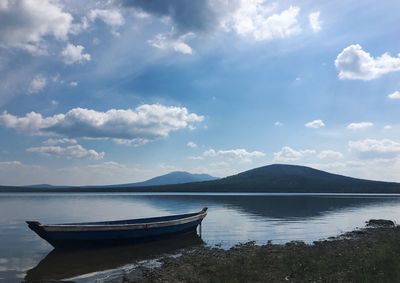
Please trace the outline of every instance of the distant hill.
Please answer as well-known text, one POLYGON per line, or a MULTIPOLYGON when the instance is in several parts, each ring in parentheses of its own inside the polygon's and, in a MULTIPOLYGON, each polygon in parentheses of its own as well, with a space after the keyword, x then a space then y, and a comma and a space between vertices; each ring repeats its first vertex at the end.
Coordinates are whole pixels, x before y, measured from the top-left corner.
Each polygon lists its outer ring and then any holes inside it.
POLYGON ((195 174, 183 171, 175 171, 167 174, 155 177, 145 181, 141 182, 122 184, 110 185, 92 186, 65 186, 45 184, 38 184, 26 186, 23 186, 27 188, 48 189, 56 189, 81 188, 110 188, 133 187, 156 186, 165 185, 178 184, 207 181, 220 179, 207 174, 195 174))
POLYGON ((72 186, 62 186, 47 184, 36 184, 34 185, 29 185, 24 187, 33 188, 54 188, 52 189, 61 188, 68 188, 72 186))
MULTIPOLYGON (((118 192, 243 192, 295 193, 400 193, 400 183, 375 181, 359 179, 330 173, 308 167, 291 165, 275 164, 249 170, 235 175, 215 180, 188 183, 160 185, 155 185, 160 181, 156 178, 140 183, 121 185, 117 187, 108 186, 96 187, 78 187, 63 189, 52 190, 48 188, 29 188, 29 191, 62 191, 105 192, 109 191, 118 192)), ((9 191, 18 191, 21 189, 15 188, 9 191)), ((5 189, 0 187, 0 191, 8 191, 5 189)), ((179 179, 175 177, 175 182, 179 179)))
MULTIPOLYGON (((106 187, 116 188, 121 187, 134 187, 153 186, 188 183, 215 180, 219 178, 206 174, 193 174, 188 172, 180 171, 176 171, 164 175, 158 176, 142 182, 131 183, 127 184, 122 184, 107 186, 106 187)), ((94 185, 90 187, 95 187, 94 185)))

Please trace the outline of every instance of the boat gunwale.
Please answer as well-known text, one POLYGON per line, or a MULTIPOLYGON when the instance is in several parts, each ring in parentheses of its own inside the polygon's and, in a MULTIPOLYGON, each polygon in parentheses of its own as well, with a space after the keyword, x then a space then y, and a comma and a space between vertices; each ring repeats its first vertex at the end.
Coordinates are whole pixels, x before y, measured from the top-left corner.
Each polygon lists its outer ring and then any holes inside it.
POLYGON ((170 220, 154 222, 123 224, 108 224, 104 225, 82 224, 49 224, 49 225, 38 223, 37 226, 42 228, 45 232, 67 232, 104 231, 129 230, 134 230, 154 228, 173 226, 193 222, 204 219, 207 214, 207 209, 205 208, 199 212, 192 214, 182 214, 185 215, 190 215, 192 216, 170 220))

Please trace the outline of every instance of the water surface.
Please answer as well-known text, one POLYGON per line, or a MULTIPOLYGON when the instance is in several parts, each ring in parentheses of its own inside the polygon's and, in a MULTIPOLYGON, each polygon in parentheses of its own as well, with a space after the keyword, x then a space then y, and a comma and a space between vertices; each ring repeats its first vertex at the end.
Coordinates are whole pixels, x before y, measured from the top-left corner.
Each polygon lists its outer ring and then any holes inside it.
POLYGON ((357 196, 351 195, 296 195, 258 194, 254 195, 190 194, 183 195, 173 194, 86 194, 82 193, 64 194, 47 194, 0 194, 0 281, 9 282, 21 282, 24 278, 29 279, 35 278, 58 279, 74 277, 89 273, 131 265, 139 260, 155 258, 164 253, 173 254, 185 247, 202 243, 209 245, 216 245, 227 248, 238 243, 253 240, 261 244, 271 240, 275 243, 282 243, 293 240, 302 240, 309 243, 316 240, 332 236, 364 226, 365 221, 372 218, 382 218, 400 221, 400 196, 368 195, 357 196), (111 248, 93 251, 61 253, 53 250, 51 246, 27 228, 24 221, 31 220, 50 223, 113 220, 166 215, 198 211, 205 206, 209 207, 209 212, 203 223, 201 238, 183 238, 162 243, 149 245, 111 248))

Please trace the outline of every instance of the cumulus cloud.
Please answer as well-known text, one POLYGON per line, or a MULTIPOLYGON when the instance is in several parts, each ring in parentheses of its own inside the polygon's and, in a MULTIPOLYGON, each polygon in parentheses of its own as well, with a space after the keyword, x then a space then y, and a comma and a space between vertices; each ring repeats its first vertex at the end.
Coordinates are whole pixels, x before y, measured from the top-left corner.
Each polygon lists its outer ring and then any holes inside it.
POLYGON ((331 150, 323 150, 318 153, 317 158, 322 159, 339 159, 343 157, 343 154, 340 152, 335 151, 331 150))
POLYGON ((94 22, 98 19, 99 19, 105 23, 106 25, 110 26, 112 30, 115 35, 118 35, 117 29, 122 26, 123 26, 125 22, 124 18, 118 9, 92 9, 88 14, 86 20, 85 18, 86 24, 85 22, 83 26, 88 25, 87 21, 94 22))
POLYGON ((277 10, 277 4, 270 4, 263 0, 228 0, 224 1, 200 0, 196 1, 174 0, 155 0, 151 1, 141 0, 120 0, 124 6, 132 7, 139 11, 152 15, 158 18, 167 19, 176 30, 176 34, 185 34, 189 32, 202 33, 212 30, 219 29, 226 31, 232 31, 241 36, 249 36, 258 41, 289 37, 300 33, 301 29, 298 20, 300 7, 290 6, 285 9, 277 10))
POLYGON ((279 121, 276 121, 274 124, 274 126, 278 127, 283 126, 283 123, 279 121))
POLYGON ((69 64, 79 63, 83 63, 86 61, 90 61, 91 59, 91 55, 87 53, 84 53, 84 47, 80 45, 75 45, 68 43, 66 47, 62 50, 61 55, 63 59, 64 63, 69 64))
POLYGON ((137 147, 141 146, 149 142, 149 140, 147 139, 142 138, 126 139, 121 139, 116 138, 112 139, 116 144, 128 146, 137 147))
POLYGON ((98 152, 92 149, 87 149, 78 144, 74 144, 76 145, 71 145, 63 147, 58 145, 53 145, 36 147, 32 147, 27 149, 28 152, 37 153, 52 156, 60 156, 65 157, 69 159, 76 158, 87 158, 95 160, 99 160, 104 158, 105 152, 98 152))
POLYGON ((370 80, 378 78, 385 74, 393 72, 400 71, 400 54, 396 57, 392 57, 387 52, 378 57, 374 58, 367 52, 362 49, 361 45, 357 44, 353 44, 343 49, 341 53, 337 57, 335 61, 335 65, 339 72, 338 76, 340 79, 361 80, 370 80))
POLYGON ((44 135, 49 134, 65 136, 71 138, 97 138, 114 139, 120 143, 124 141, 127 143, 140 141, 142 144, 155 139, 167 137, 170 132, 188 128, 196 123, 203 121, 204 117, 190 112, 184 107, 165 106, 157 104, 150 105, 145 104, 133 109, 112 109, 105 112, 101 112, 93 110, 80 108, 74 108, 64 114, 58 114, 53 116, 45 117, 38 113, 32 112, 20 117, 4 112, 0 116, 0 125, 18 130, 19 132, 36 135, 44 135))
POLYGON ((319 120, 314 120, 309 122, 305 124, 305 127, 312 128, 316 128, 314 129, 324 127, 325 125, 323 121, 318 119, 319 120))
POLYGON ((61 114, 50 117, 44 118, 41 114, 34 112, 27 113, 24 117, 18 117, 10 114, 5 111, 0 115, 0 124, 9 128, 13 128, 23 133, 31 134, 35 135, 42 134, 41 130, 49 127, 57 123, 58 119, 62 119, 65 115, 61 114))
POLYGON ((268 6, 261 0, 241 0, 238 8, 233 12, 231 16, 224 21, 223 25, 228 29, 233 29, 238 35, 247 36, 251 36, 258 41, 275 39, 276 38, 284 38, 301 33, 301 29, 298 23, 298 16, 300 11, 299 7, 290 6, 289 8, 279 13, 273 13, 276 8, 276 5, 268 6))
POLYGON ((317 12, 313 12, 309 14, 309 24, 313 32, 316 33, 320 31, 321 29, 321 22, 319 18, 320 18, 320 13, 318 10, 317 12))
POLYGON ((48 146, 52 146, 62 144, 77 144, 77 140, 73 139, 65 138, 55 139, 57 138, 50 138, 42 143, 48 146))
POLYGON ((51 36, 59 40, 67 40, 68 34, 71 30, 73 17, 68 13, 64 11, 58 1, 43 0, 38 3, 37 1, 25 0, 14 1, 12 0, 2 0, 0 7, 0 46, 7 48, 20 48, 35 54, 42 54, 46 53, 46 47, 44 43, 44 37, 51 36))
POLYGON ((400 143, 389 139, 381 139, 381 140, 366 138, 368 139, 353 141, 349 141, 348 145, 349 151, 355 153, 360 158, 365 160, 372 159, 384 159, 389 161, 392 159, 398 158, 399 160, 400 154, 400 143))
POLYGON ((297 151, 288 146, 283 146, 280 151, 273 154, 274 156, 274 161, 282 162, 295 161, 300 159, 304 157, 310 156, 316 154, 315 150, 308 149, 302 150, 297 151))
POLYGON ((385 130, 389 130, 392 129, 392 126, 390 125, 386 125, 382 128, 385 130))
POLYGON ((149 45, 156 48, 164 50, 170 50, 187 55, 192 55, 194 51, 193 51, 192 47, 188 45, 185 41, 186 38, 193 36, 193 33, 189 33, 184 35, 177 38, 173 37, 175 36, 171 34, 159 34, 157 35, 152 39, 148 41, 149 45))
POLYGON ((388 98, 393 99, 400 99, 400 91, 396 91, 388 95, 388 98))
POLYGON ((246 162, 250 163, 251 162, 255 159, 257 159, 265 156, 266 155, 262 152, 258 151, 248 151, 245 149, 241 149, 221 150, 210 149, 203 152, 202 156, 193 156, 189 157, 189 159, 196 160, 202 160, 205 158, 220 158, 228 160, 226 161, 231 161, 238 160, 242 162, 246 162))
POLYGON ((400 153, 400 143, 393 141, 389 139, 384 139, 380 140, 372 139, 367 138, 367 139, 355 141, 349 141, 349 146, 350 150, 361 152, 366 152, 387 153, 400 153))
POLYGON ((72 81, 68 84, 72 87, 74 87, 78 86, 78 82, 74 81, 72 81))
POLYGON ((191 141, 187 143, 187 146, 191 148, 196 148, 199 146, 197 144, 191 141))
POLYGON ((28 93, 33 94, 33 93, 37 93, 43 90, 47 84, 47 78, 41 75, 38 75, 34 77, 30 83, 28 90, 28 93))
POLYGON ((357 123, 352 123, 348 124, 346 128, 350 130, 357 130, 369 128, 373 126, 374 124, 371 122, 361 122, 357 123))

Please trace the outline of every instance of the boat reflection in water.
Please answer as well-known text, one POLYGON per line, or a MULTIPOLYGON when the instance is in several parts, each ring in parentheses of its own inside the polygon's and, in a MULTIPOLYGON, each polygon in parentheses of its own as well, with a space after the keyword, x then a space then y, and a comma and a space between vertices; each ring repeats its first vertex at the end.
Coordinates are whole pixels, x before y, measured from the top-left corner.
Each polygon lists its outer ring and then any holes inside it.
POLYGON ((115 269, 122 266, 135 263, 142 260, 154 259, 165 254, 172 254, 177 253, 181 249, 203 244, 204 243, 196 232, 179 235, 172 238, 156 241, 140 244, 115 246, 92 249, 67 250, 55 249, 48 254, 45 258, 41 260, 37 266, 28 271, 25 278, 25 282, 46 282, 76 277, 85 274, 107 270, 115 269))

